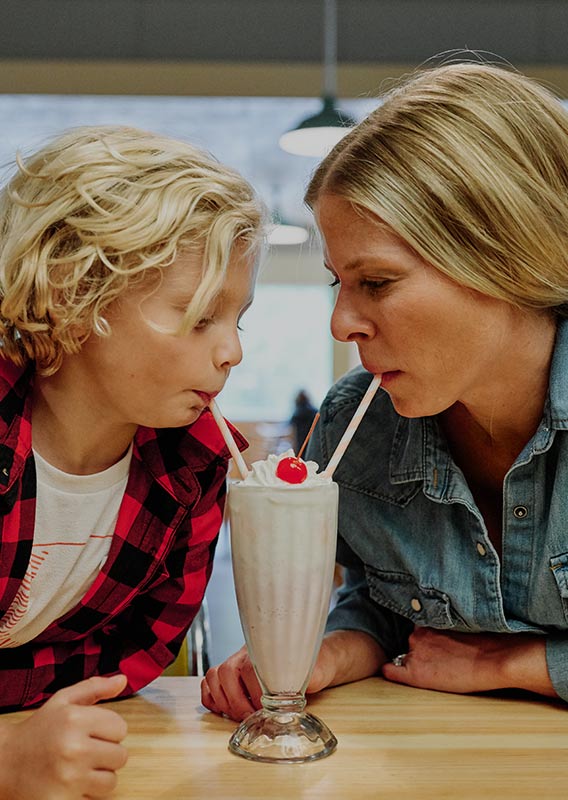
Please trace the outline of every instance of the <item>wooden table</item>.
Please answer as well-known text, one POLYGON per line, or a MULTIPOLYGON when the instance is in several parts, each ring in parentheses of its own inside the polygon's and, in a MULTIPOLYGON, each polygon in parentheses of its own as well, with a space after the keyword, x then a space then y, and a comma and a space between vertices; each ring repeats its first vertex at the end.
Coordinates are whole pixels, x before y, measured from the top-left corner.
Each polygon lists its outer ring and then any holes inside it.
POLYGON ((226 744, 236 724, 205 711, 200 704, 199 678, 160 678, 134 698, 108 704, 121 713, 130 725, 126 742, 131 757, 122 771, 114 800, 214 800, 250 800, 316 798, 327 800, 444 800, 451 798, 486 800, 548 800, 568 796, 568 707, 562 703, 511 695, 460 696, 419 690, 390 684, 378 678, 328 690, 310 701, 310 710, 324 719, 339 739, 338 751, 322 761, 299 765, 270 765, 251 762, 229 753, 226 744))

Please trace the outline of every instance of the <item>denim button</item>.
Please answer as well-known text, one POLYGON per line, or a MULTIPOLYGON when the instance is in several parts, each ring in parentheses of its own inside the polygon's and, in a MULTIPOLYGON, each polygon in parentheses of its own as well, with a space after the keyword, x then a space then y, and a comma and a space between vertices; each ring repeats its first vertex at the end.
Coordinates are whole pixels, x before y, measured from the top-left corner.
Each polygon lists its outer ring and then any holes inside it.
POLYGON ((476 544, 476 548, 479 555, 483 557, 485 556, 487 551, 485 547, 481 542, 477 542, 476 544))
POLYGON ((417 598, 412 598, 411 602, 411 606, 414 611, 418 612, 422 610, 422 605, 419 599, 417 598))
POLYGON ((514 516, 518 519, 524 519, 528 514, 528 510, 525 506, 519 505, 514 508, 513 511, 514 516))

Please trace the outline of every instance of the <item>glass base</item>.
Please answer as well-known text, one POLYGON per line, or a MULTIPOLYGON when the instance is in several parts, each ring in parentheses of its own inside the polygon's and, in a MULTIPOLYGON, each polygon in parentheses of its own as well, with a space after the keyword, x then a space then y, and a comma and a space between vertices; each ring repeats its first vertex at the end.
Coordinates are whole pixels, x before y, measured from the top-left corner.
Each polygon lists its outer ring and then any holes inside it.
POLYGON ((337 739, 325 724, 318 718, 310 714, 290 712, 286 713, 270 711, 262 709, 249 716, 233 734, 229 742, 229 749, 234 753, 251 760, 272 763, 301 763, 326 757, 334 751, 337 745, 337 739))

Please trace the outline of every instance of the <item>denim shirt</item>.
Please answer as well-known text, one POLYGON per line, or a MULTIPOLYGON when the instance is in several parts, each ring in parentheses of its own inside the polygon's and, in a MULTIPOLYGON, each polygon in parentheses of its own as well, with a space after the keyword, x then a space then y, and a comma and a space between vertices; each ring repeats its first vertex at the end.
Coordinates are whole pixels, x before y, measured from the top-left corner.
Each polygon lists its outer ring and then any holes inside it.
MULTIPOLYGON (((340 490, 338 559, 346 568, 346 580, 328 620, 328 630, 348 629, 366 631, 381 644, 388 658, 407 649, 407 637, 415 625, 460 632, 527 633, 545 635, 549 675, 559 696, 568 701, 568 321, 560 321, 552 362, 548 396, 540 426, 505 476, 503 490, 502 555, 500 559, 491 542, 484 521, 460 468, 454 463, 436 417, 408 419, 397 414, 387 393, 379 389, 334 475, 340 490)), ((344 376, 330 391, 322 406, 320 423, 307 455, 323 467, 328 461, 372 378, 370 374, 359 367, 344 376)), ((523 392, 523 377, 519 374, 519 391, 523 392)))

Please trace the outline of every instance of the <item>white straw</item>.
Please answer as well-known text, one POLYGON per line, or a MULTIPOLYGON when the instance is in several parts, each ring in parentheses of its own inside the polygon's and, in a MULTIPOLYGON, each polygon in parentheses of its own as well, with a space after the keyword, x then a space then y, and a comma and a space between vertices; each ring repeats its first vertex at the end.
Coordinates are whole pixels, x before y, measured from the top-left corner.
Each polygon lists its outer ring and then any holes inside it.
POLYGON ((356 431, 364 415, 381 383, 381 375, 375 375, 372 380, 357 409, 336 448, 325 470, 323 471, 322 476, 331 478, 356 431))
POLYGON ((209 404, 210 409, 231 454, 240 473, 243 480, 247 478, 249 471, 235 441, 233 436, 224 419, 214 399, 209 404))

